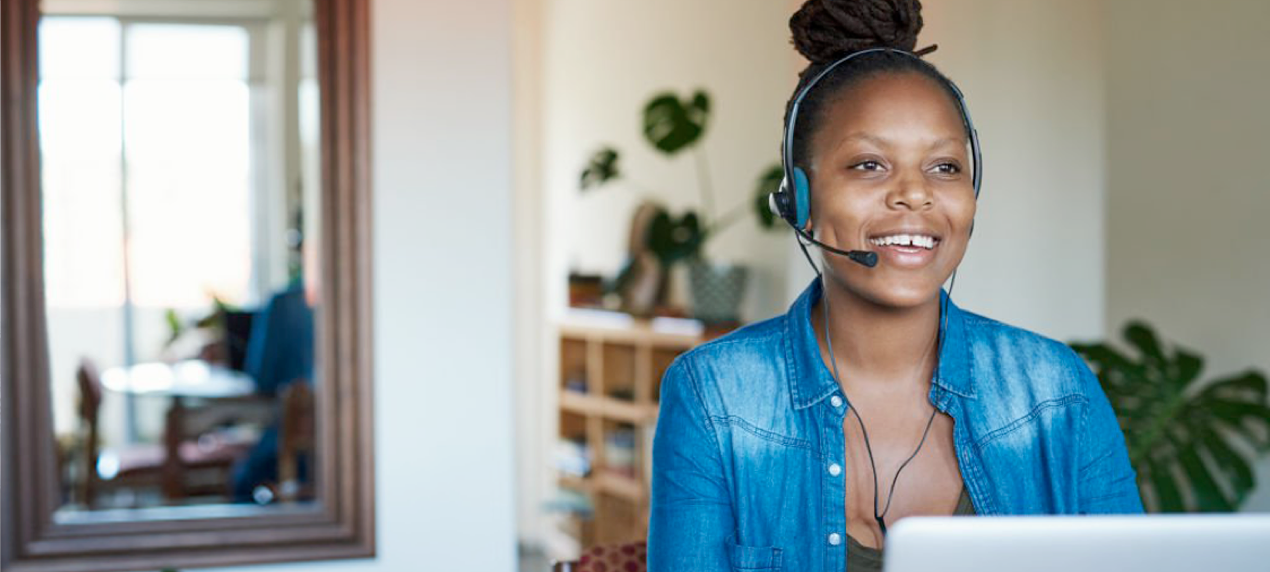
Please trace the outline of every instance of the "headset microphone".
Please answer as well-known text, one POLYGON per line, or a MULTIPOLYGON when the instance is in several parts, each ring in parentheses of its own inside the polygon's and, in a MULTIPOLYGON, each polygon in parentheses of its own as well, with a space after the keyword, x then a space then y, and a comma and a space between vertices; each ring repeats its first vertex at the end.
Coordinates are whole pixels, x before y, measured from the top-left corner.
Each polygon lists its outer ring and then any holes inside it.
POLYGON ((803 238, 816 245, 823 250, 837 255, 844 256, 857 263, 866 267, 871 268, 876 267, 878 260, 877 253, 872 251, 852 250, 845 251, 825 244, 815 239, 808 233, 801 229, 796 229, 798 234, 803 238))
MULTIPOLYGON (((859 264, 869 268, 876 267, 878 260, 877 253, 872 251, 856 250, 843 250, 826 244, 817 240, 802 228, 791 224, 791 226, 800 237, 826 251, 838 255, 846 257, 859 264)), ((782 216, 777 203, 781 194, 775 193, 769 195, 769 207, 776 216, 782 216)))

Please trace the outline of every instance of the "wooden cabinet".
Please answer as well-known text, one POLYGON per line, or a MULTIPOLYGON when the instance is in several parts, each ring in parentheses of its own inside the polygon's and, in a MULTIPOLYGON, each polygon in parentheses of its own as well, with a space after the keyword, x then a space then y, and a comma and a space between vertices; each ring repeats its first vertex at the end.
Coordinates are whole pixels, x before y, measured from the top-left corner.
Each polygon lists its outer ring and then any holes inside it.
POLYGON ((555 474, 562 493, 576 499, 563 530, 583 547, 626 542, 647 538, 652 440, 657 417, 660 382, 665 371, 678 355, 718 334, 704 331, 698 322, 687 320, 638 320, 625 315, 587 312, 571 315, 559 324, 558 434, 554 449, 555 474))

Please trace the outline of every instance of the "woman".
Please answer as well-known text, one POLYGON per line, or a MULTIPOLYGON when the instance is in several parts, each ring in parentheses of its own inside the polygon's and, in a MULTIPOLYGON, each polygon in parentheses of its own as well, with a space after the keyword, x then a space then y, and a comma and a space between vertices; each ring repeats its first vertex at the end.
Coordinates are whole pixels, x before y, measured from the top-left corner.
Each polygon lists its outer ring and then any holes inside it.
POLYGON ((977 190, 974 132, 955 86, 912 50, 922 23, 917 0, 808 0, 791 20, 794 44, 810 62, 787 109, 786 186, 773 202, 782 216, 799 230, 800 244, 818 246, 818 276, 782 316, 749 326, 681 356, 665 374, 654 446, 649 561, 652 572, 745 570, 854 571, 880 568, 885 528, 911 515, 1137 513, 1142 507, 1117 420, 1095 376, 1067 345, 960 309, 941 288, 961 262, 973 227, 977 190))

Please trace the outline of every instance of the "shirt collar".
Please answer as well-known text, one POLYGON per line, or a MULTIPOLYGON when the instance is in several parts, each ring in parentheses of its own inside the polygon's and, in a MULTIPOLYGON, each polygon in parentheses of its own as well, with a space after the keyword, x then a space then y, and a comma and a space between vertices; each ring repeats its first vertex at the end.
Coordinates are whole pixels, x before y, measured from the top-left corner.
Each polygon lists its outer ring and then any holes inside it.
MULTIPOLYGON (((816 277, 793 303, 787 313, 785 321, 786 357, 794 409, 805 409, 837 392, 839 388, 821 357, 817 339, 812 327, 810 311, 822 294, 821 280, 816 277)), ((945 291, 941 289, 940 296, 945 305, 946 322, 942 324, 943 336, 939 366, 933 380, 934 385, 960 396, 973 399, 975 394, 970 373, 970 366, 963 312, 952 302, 945 291)))

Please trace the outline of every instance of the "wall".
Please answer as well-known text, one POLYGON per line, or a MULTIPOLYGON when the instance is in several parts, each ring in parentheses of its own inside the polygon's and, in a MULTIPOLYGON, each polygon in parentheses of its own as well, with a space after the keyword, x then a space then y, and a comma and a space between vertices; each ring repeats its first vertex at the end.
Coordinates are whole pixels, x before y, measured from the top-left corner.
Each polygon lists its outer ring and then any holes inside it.
POLYGON ((236 568, 242 572, 265 570, 344 571, 473 570, 497 572, 515 570, 511 379, 512 347, 511 218, 511 1, 473 0, 459 3, 406 0, 372 1, 375 363, 375 405, 378 559, 372 560, 236 568))
POLYGON ((553 378, 554 363, 549 358, 555 346, 553 329, 548 321, 544 294, 555 282, 555 276, 544 272, 544 223, 547 211, 542 190, 543 73, 544 5, 548 0, 518 0, 513 3, 513 121, 513 203, 516 295, 514 301, 515 322, 513 395, 515 402, 516 511, 518 539, 535 547, 543 541, 538 534, 550 523, 544 522, 541 507, 555 491, 555 480, 547 467, 555 425, 544 422, 555 403, 545 405, 553 393, 543 390, 540 380, 553 378))
MULTIPOLYGON (((1270 61, 1262 43, 1270 34, 1270 3, 1234 0, 1196 2, 1123 0, 1108 4, 1108 126, 1109 180, 1107 263, 1107 334, 1119 337, 1119 330, 1128 319, 1142 318, 1154 325, 1162 336, 1206 356, 1205 379, 1255 367, 1270 375, 1270 261, 1270 235, 1263 230, 1270 211, 1270 175, 1265 168, 1270 152, 1270 116, 1265 107, 1270 98, 1270 61)), ((1261 485, 1244 509, 1270 512, 1270 457, 1260 462, 1256 477, 1261 485)))

